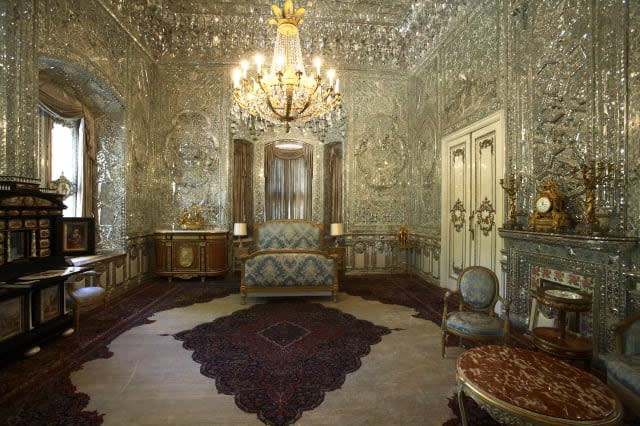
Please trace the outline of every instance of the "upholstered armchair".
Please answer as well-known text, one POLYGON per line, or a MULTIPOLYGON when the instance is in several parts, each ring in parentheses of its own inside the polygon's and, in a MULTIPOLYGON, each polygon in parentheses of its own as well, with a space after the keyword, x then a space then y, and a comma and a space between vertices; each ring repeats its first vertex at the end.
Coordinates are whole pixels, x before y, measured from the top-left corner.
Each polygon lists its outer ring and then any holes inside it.
POLYGON ((615 353, 611 353, 604 356, 603 359, 607 375, 607 383, 618 396, 626 407, 630 409, 638 416, 640 416, 640 312, 636 312, 612 327, 616 340, 616 348, 615 353))
POLYGON ((447 292, 444 297, 444 306, 442 318, 442 357, 445 358, 445 347, 448 334, 475 341, 499 341, 504 342, 508 339, 509 331, 509 307, 507 302, 499 296, 499 282, 494 272, 487 268, 480 266, 472 266, 463 270, 458 276, 456 292, 447 292), (457 295, 460 302, 458 310, 449 311, 448 305, 451 295, 457 295), (498 301, 502 301, 505 311, 505 317, 503 320, 494 313, 495 306, 498 301))

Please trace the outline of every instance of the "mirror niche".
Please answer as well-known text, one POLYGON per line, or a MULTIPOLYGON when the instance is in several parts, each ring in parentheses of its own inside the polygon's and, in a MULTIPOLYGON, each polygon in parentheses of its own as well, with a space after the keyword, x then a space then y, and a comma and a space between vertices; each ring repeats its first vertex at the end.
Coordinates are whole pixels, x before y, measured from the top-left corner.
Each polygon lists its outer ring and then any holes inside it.
POLYGON ((324 223, 326 228, 331 223, 342 222, 343 190, 343 145, 342 141, 327 143, 322 143, 318 140, 297 137, 293 138, 279 138, 251 141, 244 139, 234 139, 233 144, 233 177, 232 181, 233 207, 233 223, 247 223, 250 236, 253 225, 267 220, 286 219, 301 219, 324 223))

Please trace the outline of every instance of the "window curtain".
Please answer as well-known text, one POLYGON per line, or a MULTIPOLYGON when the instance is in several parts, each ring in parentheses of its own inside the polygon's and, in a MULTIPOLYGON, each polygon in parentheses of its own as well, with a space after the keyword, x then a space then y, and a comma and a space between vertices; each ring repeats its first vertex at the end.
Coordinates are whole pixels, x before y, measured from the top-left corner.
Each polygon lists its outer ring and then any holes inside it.
POLYGON ((327 186, 326 190, 327 198, 327 202, 329 210, 329 219, 330 223, 343 223, 342 212, 343 186, 343 156, 342 143, 338 142, 327 145, 327 186))
MULTIPOLYGON (((93 198, 93 182, 96 182, 97 174, 96 151, 93 137, 94 131, 94 120, 87 108, 77 99, 71 95, 62 88, 54 83, 44 78, 40 78, 39 85, 39 107, 49 115, 57 119, 64 120, 84 120, 84 129, 83 140, 84 154, 83 169, 81 173, 83 185, 82 186, 82 194, 83 216, 93 216, 94 207, 93 198)), ((41 123, 41 131, 48 130, 46 134, 50 134, 50 127, 53 123, 41 123)))
POLYGON ((265 212, 266 220, 283 219, 311 219, 313 166, 313 146, 304 143, 299 149, 279 149, 277 143, 265 145, 265 212))
POLYGON ((233 165, 234 169, 233 182, 233 219, 234 223, 250 223, 253 216, 252 172, 253 164, 253 144, 246 141, 238 140, 234 142, 234 148, 233 165))

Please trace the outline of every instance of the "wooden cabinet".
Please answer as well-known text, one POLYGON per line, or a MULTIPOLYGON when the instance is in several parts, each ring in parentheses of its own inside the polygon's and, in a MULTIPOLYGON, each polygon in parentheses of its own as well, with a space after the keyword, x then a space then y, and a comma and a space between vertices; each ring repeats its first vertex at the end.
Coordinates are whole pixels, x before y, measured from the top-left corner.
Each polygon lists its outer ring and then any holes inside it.
POLYGON ((212 230, 168 230, 154 232, 155 250, 155 271, 157 275, 168 277, 169 282, 174 277, 185 279, 200 277, 203 282, 207 276, 221 276, 227 274, 228 267, 227 232, 212 230))
POLYGON ((61 231, 62 212, 65 207, 61 196, 49 190, 41 190, 37 179, 0 177, 0 360, 12 358, 21 354, 31 355, 39 351, 39 343, 70 328, 72 315, 65 299, 65 281, 75 275, 83 272, 86 268, 68 267, 62 254, 61 231))

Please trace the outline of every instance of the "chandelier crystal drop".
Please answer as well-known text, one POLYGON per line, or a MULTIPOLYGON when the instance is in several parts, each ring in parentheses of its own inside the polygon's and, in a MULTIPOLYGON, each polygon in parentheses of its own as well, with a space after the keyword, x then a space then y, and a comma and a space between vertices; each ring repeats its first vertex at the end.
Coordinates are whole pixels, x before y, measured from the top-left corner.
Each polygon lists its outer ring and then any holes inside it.
POLYGON ((235 115, 243 121, 250 123, 257 119, 280 125, 284 124, 287 133, 292 125, 300 126, 313 119, 323 119, 329 123, 340 118, 340 104, 339 81, 334 70, 328 70, 326 81, 321 76, 321 59, 314 60, 315 73, 307 74, 304 67, 298 28, 303 22, 304 8, 294 9, 292 0, 285 0, 282 10, 276 3, 271 6, 275 18, 269 19, 268 24, 277 26, 277 35, 269 72, 264 74, 264 58, 260 55, 254 56, 255 74, 251 76, 253 69, 246 60, 241 61, 240 67, 233 70, 233 95, 235 115))

